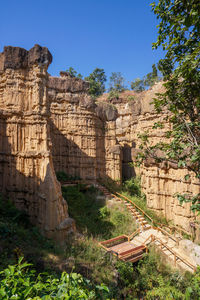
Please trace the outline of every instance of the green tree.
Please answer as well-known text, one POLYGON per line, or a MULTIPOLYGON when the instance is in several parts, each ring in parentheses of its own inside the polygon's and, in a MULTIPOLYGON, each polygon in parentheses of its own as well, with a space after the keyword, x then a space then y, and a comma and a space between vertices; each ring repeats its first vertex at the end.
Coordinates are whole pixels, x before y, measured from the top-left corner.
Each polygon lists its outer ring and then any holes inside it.
POLYGON ((131 89, 137 92, 140 92, 145 90, 144 81, 143 79, 137 78, 132 82, 131 83, 131 89))
POLYGON ((155 64, 153 64, 152 67, 152 72, 148 73, 143 79, 144 85, 148 87, 149 87, 153 86, 156 82, 157 80, 158 82, 158 74, 157 69, 155 64))
MULTIPOLYGON (((159 79, 158 75, 158 71, 156 66, 154 63, 152 66, 152 72, 149 73, 141 79, 140 78, 136 78, 132 83, 131 81, 131 89, 137 92, 140 92, 145 90, 145 87, 150 87, 154 85, 159 79)), ((160 67, 161 69, 161 65, 159 65, 160 67)))
POLYGON ((112 91, 110 90, 115 90, 119 92, 123 92, 121 91, 125 90, 125 80, 121 73, 122 72, 112 72, 110 78, 109 86, 110 86, 109 90, 112 91))
MULTIPOLYGON (((161 160, 167 160, 177 164, 179 168, 185 168, 193 172, 198 180, 200 179, 200 71, 200 20, 199 16, 200 12, 200 0, 183 1, 179 0, 159 0, 157 4, 152 3, 152 10, 156 15, 160 22, 158 28, 158 34, 157 41, 152 45, 156 50, 160 45, 166 53, 164 58, 159 63, 159 67, 164 76, 165 93, 158 95, 154 102, 155 107, 158 113, 167 108, 170 112, 166 120, 171 123, 171 130, 167 130, 166 137, 170 140, 167 142, 161 142, 150 148, 148 142, 148 136, 143 136, 143 146, 145 150, 140 155, 139 159, 143 160, 147 154, 157 158, 156 153, 157 149, 161 150, 163 155, 161 160)), ((190 196, 186 194, 184 195, 178 195, 179 201, 192 201, 192 209, 200 211, 200 194, 190 196)), ((189 180, 190 176, 188 173, 184 180, 189 180)), ((160 126, 164 126, 164 124, 155 124, 155 127, 160 126)))
POLYGON ((104 69, 97 68, 87 77, 85 77, 85 80, 90 82, 89 94, 95 97, 97 97, 101 95, 105 92, 105 83, 107 79, 105 73, 104 69))
POLYGON ((76 77, 82 79, 83 76, 79 73, 72 67, 68 67, 70 68, 65 71, 68 72, 72 77, 76 77))

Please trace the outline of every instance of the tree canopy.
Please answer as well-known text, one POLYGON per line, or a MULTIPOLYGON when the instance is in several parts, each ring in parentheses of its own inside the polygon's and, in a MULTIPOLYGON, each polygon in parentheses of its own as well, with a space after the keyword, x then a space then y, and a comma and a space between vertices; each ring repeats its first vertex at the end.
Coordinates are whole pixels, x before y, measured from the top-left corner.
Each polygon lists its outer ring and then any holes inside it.
POLYGON ((141 79, 140 78, 136 78, 132 83, 131 81, 131 89, 137 92, 138 92, 144 91, 147 86, 147 88, 152 86, 159 80, 157 68, 155 64, 153 64, 152 67, 152 72, 149 73, 141 79))
POLYGON ((72 67, 68 67, 70 68, 65 71, 68 72, 72 77, 76 77, 82 79, 83 76, 79 73, 72 67))
MULTIPOLYGON (((158 26, 158 35, 157 40, 153 45, 154 50, 161 46, 165 51, 165 57, 159 62, 158 66, 164 77, 164 85, 166 90, 163 94, 159 94, 153 102, 158 113, 162 113, 163 109, 167 108, 170 113, 165 121, 171 122, 171 129, 166 132, 166 141, 162 141, 151 148, 148 143, 148 134, 143 135, 143 151, 140 155, 141 162, 148 155, 156 157, 156 149, 161 150, 164 154, 163 160, 168 160, 177 163, 179 168, 185 168, 193 172, 198 180, 200 179, 200 71, 200 0, 185 1, 179 0, 159 0, 158 3, 152 3, 152 9, 160 22, 158 26)), ((182 195, 178 195, 179 201, 191 201, 193 210, 200 210, 200 194, 192 196, 186 194, 182 195)), ((189 172, 184 180, 190 180, 189 172)), ((164 124, 158 124, 153 127, 164 126, 164 124)))
POLYGON ((85 80, 90 82, 89 94, 95 97, 97 97, 101 95, 105 92, 105 83, 107 79, 105 73, 104 69, 99 68, 95 68, 93 72, 87 77, 85 77, 85 80))
POLYGON ((125 80, 121 73, 122 72, 112 72, 110 78, 109 86, 111 87, 109 89, 110 91, 113 90, 120 92, 123 92, 121 91, 125 90, 125 80))

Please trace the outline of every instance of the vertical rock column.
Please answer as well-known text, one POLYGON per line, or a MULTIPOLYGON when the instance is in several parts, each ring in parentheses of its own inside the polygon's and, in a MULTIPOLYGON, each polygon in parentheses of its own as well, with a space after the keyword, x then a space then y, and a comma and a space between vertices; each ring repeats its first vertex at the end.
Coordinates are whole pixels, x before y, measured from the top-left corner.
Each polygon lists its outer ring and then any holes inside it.
POLYGON ((67 207, 66 203, 62 197, 60 186, 56 179, 52 160, 51 147, 49 117, 49 112, 46 83, 47 81, 47 68, 52 59, 51 55, 47 48, 36 45, 29 52, 24 49, 16 47, 5 47, 4 52, 0 54, 0 154, 1 158, 0 177, 0 182, 2 190, 5 195, 13 200, 18 208, 26 211, 30 217, 31 222, 40 227, 42 231, 46 236, 55 238, 60 241, 63 240, 68 230, 71 230, 74 225, 72 220, 68 218, 67 207))

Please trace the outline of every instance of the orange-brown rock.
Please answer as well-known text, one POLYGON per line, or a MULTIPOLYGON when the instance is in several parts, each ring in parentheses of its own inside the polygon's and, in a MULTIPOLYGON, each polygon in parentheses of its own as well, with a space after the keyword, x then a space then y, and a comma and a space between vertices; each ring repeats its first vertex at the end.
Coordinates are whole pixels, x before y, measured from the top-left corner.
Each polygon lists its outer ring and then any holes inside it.
POLYGON ((48 95, 50 104, 51 120, 51 138, 53 146, 52 150, 54 165, 56 171, 64 171, 69 175, 78 177, 89 180, 95 180, 101 177, 109 176, 116 180, 121 178, 121 170, 120 165, 121 157, 121 153, 113 153, 108 150, 116 145, 116 139, 115 120, 117 116, 117 111, 115 107, 107 104, 95 104, 94 100, 89 97, 87 93, 88 87, 88 83, 80 79, 72 77, 67 73, 61 72, 62 77, 49 77, 48 84, 48 95))
POLYGON ((5 47, 4 52, 0 54, 0 167, 0 186, 2 191, 14 201, 19 208, 27 211, 32 222, 40 227, 45 234, 63 240, 67 232, 74 229, 74 222, 68 215, 66 202, 62 198, 60 186, 56 179, 55 172, 63 171, 70 175, 94 181, 100 178, 111 177, 114 181, 129 178, 137 173, 141 174, 142 188, 146 195, 148 206, 183 228, 189 232, 191 231, 190 223, 198 218, 191 212, 189 203, 181 205, 174 196, 177 193, 199 193, 199 183, 192 176, 190 182, 184 182, 184 176, 187 170, 177 168, 177 164, 164 162, 159 163, 150 157, 140 169, 134 169, 131 165, 137 155, 140 143, 138 135, 147 131, 152 145, 165 138, 165 131, 170 127, 167 123, 164 129, 151 129, 154 122, 163 121, 167 113, 166 109, 161 114, 156 114, 152 101, 157 92, 163 92, 162 83, 158 83, 151 90, 138 93, 124 91, 120 99, 114 99, 108 102, 105 95, 95 103, 88 94, 89 83, 77 78, 72 77, 66 72, 61 72, 59 77, 48 76, 47 69, 53 58, 47 48, 36 45, 29 51, 16 47, 5 47))
POLYGON ((51 151, 50 130, 48 97, 47 90, 47 68, 52 58, 47 48, 36 45, 29 51, 16 47, 5 47, 4 52, 0 54, 0 136, 0 158, 1 162, 0 167, 0 186, 3 193, 14 201, 17 207, 26 211, 29 215, 32 223, 39 226, 45 235, 61 240, 65 237, 67 231, 73 230, 74 226, 73 220, 68 218, 67 205, 62 196, 60 186, 56 178, 53 163, 51 151))
MULTIPOLYGON (((188 183, 184 180, 184 176, 188 173, 186 170, 177 168, 177 164, 169 162, 163 162, 158 164, 154 159, 149 157, 141 168, 134 171, 141 176, 142 189, 146 195, 148 207, 160 214, 164 215, 168 220, 172 220, 175 225, 179 225, 189 232, 193 231, 192 230, 190 223, 199 218, 190 210, 190 203, 186 203, 181 205, 175 196, 176 193, 192 193, 196 194, 200 192, 200 183, 191 175, 191 179, 188 183)), ((128 161, 134 161, 139 151, 140 140, 138 135, 148 132, 150 142, 152 145, 165 138, 165 132, 169 128, 169 124, 165 123, 165 128, 161 129, 152 129, 152 127, 155 122, 162 121, 166 117, 167 111, 165 110, 160 114, 156 114, 152 102, 157 93, 162 92, 163 90, 162 82, 158 83, 152 88, 150 90, 139 93, 128 91, 121 94, 121 98, 119 102, 115 101, 115 106, 117 107, 119 116, 116 120, 116 134, 117 142, 121 145, 122 150, 129 145, 132 158, 128 161)), ((130 178, 130 171, 128 176, 124 153, 123 152, 122 162, 123 168, 122 177, 124 174, 126 178, 130 178)), ((157 156, 163 157, 161 152, 157 156)), ((106 101, 105 96, 104 94, 103 101, 106 101)))
POLYGON ((18 208, 26 211, 30 217, 31 222, 41 228, 45 235, 62 241, 68 232, 74 230, 74 221, 68 215, 66 202, 62 197, 60 185, 56 178, 55 171, 63 171, 70 175, 78 176, 84 179, 96 180, 101 177, 109 176, 115 179, 121 179, 121 151, 110 151, 116 144, 115 120, 117 116, 117 110, 111 105, 97 105, 87 94, 89 86, 88 82, 72 77, 67 72, 61 72, 61 77, 50 77, 46 71, 53 58, 47 48, 36 45, 28 51, 22 48, 9 46, 4 48, 4 52, 0 54, 0 157, 1 161, 0 168, 0 187, 3 193, 12 199, 18 208))

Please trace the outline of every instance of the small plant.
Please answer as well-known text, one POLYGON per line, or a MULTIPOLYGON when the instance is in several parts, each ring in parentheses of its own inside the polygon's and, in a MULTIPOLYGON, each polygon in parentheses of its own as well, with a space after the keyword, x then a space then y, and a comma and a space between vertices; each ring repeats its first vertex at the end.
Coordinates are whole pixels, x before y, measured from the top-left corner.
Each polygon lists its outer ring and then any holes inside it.
POLYGON ((64 171, 58 171, 60 172, 56 172, 56 176, 58 181, 70 181, 81 180, 81 177, 79 176, 66 174, 64 171))
POLYGON ((124 182, 123 186, 123 190, 128 192, 131 196, 134 196, 141 197, 141 189, 140 178, 138 177, 132 177, 132 178, 124 182))
POLYGON ((118 91, 113 89, 113 90, 110 91, 107 99, 109 100, 118 99, 119 99, 119 92, 118 91))
POLYGON ((130 102, 134 101, 135 99, 136 98, 132 95, 128 95, 127 97, 127 101, 130 102))

